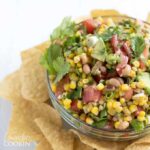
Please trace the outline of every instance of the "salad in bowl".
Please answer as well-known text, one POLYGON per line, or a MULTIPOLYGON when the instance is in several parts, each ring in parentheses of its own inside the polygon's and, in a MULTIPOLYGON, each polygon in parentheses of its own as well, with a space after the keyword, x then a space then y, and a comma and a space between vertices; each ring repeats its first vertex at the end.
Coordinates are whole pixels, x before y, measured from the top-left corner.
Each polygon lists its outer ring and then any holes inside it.
POLYGON ((150 47, 150 28, 144 22, 126 17, 117 20, 117 17, 105 17, 91 18, 84 20, 79 23, 72 21, 70 17, 65 17, 62 22, 52 33, 50 37, 51 44, 42 57, 41 62, 48 72, 48 77, 53 95, 56 99, 55 100, 65 111, 65 113, 70 115, 74 118, 83 123, 94 128, 115 131, 126 131, 131 130, 137 132, 143 131, 150 123, 150 53, 149 55, 150 47))

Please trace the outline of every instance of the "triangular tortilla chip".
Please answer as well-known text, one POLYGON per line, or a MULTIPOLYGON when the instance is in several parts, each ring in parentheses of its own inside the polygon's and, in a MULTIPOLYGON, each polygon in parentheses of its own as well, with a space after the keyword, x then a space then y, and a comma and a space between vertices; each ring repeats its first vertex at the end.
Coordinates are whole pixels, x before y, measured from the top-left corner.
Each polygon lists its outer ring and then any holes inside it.
POLYGON ((98 150, 111 150, 109 149, 114 150, 123 150, 126 146, 130 144, 132 142, 125 142, 127 141, 121 142, 110 142, 106 141, 93 138, 92 138, 89 136, 88 136, 81 134, 78 132, 74 130, 70 130, 77 135, 83 143, 92 147, 98 150))
POLYGON ((46 104, 42 103, 40 103, 40 104, 29 101, 22 99, 22 101, 17 103, 13 105, 13 109, 11 118, 10 122, 7 136, 9 140, 14 141, 36 141, 34 140, 38 141, 43 137, 40 130, 36 125, 34 121, 34 119, 39 118, 37 117, 42 117, 46 119, 50 119, 54 125, 55 123, 59 128, 62 124, 62 123, 57 111, 55 110, 50 106, 46 104), (23 137, 21 136, 25 137, 24 139, 20 139, 19 137, 23 137))
POLYGON ((44 138, 37 144, 37 145, 35 150, 53 150, 49 142, 44 138))
POLYGON ((21 87, 20 78, 20 71, 15 71, 17 72, 12 73, 6 77, 5 77, 3 81, 0 82, 0 97, 7 100, 11 100, 10 101, 15 103, 21 100, 22 100, 21 92, 20 91, 21 87))
POLYGON ((58 127, 53 124, 52 123, 52 122, 47 120, 43 118, 37 118, 39 119, 35 119, 35 121, 38 127, 39 127, 43 134, 49 142, 54 150, 73 150, 73 146, 74 138, 73 133, 66 131, 63 129, 58 128, 58 127))
POLYGON ((50 40, 48 41, 46 41, 36 46, 35 48, 39 49, 41 52, 45 52, 45 51, 50 45, 50 40))
POLYGON ((88 150, 95 150, 93 148, 81 142, 79 138, 77 137, 75 137, 74 142, 74 149, 72 150, 85 150, 83 149, 88 150))
POLYGON ((104 10, 100 9, 96 9, 91 11, 91 16, 94 18, 101 16, 107 16, 116 15, 120 15, 120 13, 116 10, 110 9, 104 10))
POLYGON ((46 80, 46 72, 43 67, 40 63, 40 59, 42 55, 42 53, 39 49, 33 48, 32 49, 22 52, 22 62, 20 80, 21 78, 22 91, 21 89, 22 94, 25 99, 30 100, 36 102, 43 102, 47 100, 49 98, 47 85, 46 80))
MULTIPOLYGON (((145 147, 149 146, 149 150, 150 148, 150 135, 148 135, 146 136, 141 138, 137 140, 127 147, 126 150, 130 150, 135 149, 133 148, 140 146, 138 147, 143 147, 141 146, 145 147)), ((145 150, 144 148, 143 150, 145 150)))

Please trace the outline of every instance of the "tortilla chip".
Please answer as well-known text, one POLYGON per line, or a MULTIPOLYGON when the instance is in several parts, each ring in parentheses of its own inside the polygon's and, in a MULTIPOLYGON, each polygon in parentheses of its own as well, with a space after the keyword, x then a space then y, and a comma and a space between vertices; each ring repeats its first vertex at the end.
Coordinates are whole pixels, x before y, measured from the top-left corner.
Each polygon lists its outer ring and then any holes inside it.
POLYGON ((79 138, 77 137, 75 137, 74 142, 74 149, 72 150, 95 150, 93 148, 81 142, 79 138))
POLYGON ((35 119, 39 117, 42 117, 46 119, 50 119, 53 124, 55 124, 60 127, 62 124, 60 117, 57 112, 57 111, 48 105, 44 103, 40 103, 40 104, 29 101, 22 99, 22 101, 17 103, 13 105, 13 109, 11 118, 10 122, 7 136, 8 140, 15 141, 36 141, 34 140, 39 141, 42 137, 43 139, 43 135, 42 135, 40 130, 35 123, 34 120, 35 119), (22 139, 18 137, 26 137, 22 139))
POLYGON ((36 46, 35 48, 39 49, 41 52, 45 52, 45 51, 50 45, 50 41, 46 41, 36 46))
POLYGON ((85 135, 81 134, 78 132, 74 130, 70 130, 74 133, 80 138, 81 142, 82 142, 87 145, 91 146, 91 147, 96 149, 99 150, 111 150, 109 149, 114 150, 122 150, 130 143, 132 142, 125 142, 127 141, 121 142, 110 142, 97 139, 93 138, 90 137, 85 135))
POLYGON ((43 102, 47 100, 49 98, 47 85, 46 80, 46 72, 42 66, 40 64, 40 60, 42 53, 39 49, 34 48, 23 52, 22 53, 22 58, 21 75, 21 79, 22 91, 21 89, 22 94, 25 99, 30 100, 36 102, 43 102))
POLYGON ((139 144, 137 145, 133 145, 129 147, 125 148, 125 150, 150 150, 150 145, 148 144, 139 144))
POLYGON ((117 11, 112 9, 104 10, 96 9, 91 11, 91 16, 94 18, 101 16, 108 16, 115 15, 119 15, 121 14, 117 11))
POLYGON ((9 100, 12 102, 17 102, 21 100, 22 100, 21 92, 20 91, 21 87, 20 78, 20 71, 15 71, 17 72, 12 73, 6 77, 3 81, 0 82, 0 97, 4 99, 9 100))
POLYGON ((147 22, 149 22, 150 24, 150 12, 147 17, 147 22))
MULTIPOLYGON (((148 145, 150 150, 150 135, 148 135, 146 136, 141 138, 137 140, 131 144, 126 148, 126 150, 130 150, 135 148, 139 146, 140 147, 142 147, 142 146, 146 148, 148 145)), ((145 150, 144 148, 143 150, 145 150)), ((141 149, 142 149, 143 148, 141 148, 141 149)))
POLYGON ((72 133, 59 128, 53 124, 52 123, 52 122, 47 120, 43 118, 37 118, 39 119, 35 119, 35 121, 37 125, 41 130, 43 134, 49 142, 54 150, 73 150, 73 147, 74 137, 72 133))
POLYGON ((49 142, 44 138, 37 144, 39 145, 37 145, 35 150, 53 150, 49 142))

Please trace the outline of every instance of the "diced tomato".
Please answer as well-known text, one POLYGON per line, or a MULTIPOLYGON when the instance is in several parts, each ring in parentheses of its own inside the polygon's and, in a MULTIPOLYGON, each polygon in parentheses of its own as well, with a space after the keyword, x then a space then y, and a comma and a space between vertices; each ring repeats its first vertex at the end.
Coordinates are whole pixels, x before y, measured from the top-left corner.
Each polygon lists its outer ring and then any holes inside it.
POLYGON ((132 98, 133 94, 133 89, 130 88, 129 90, 124 93, 124 98, 128 100, 130 100, 132 98))
POLYGON ((58 82, 55 94, 57 97, 63 93, 64 91, 64 84, 66 84, 70 82, 69 76, 65 76, 60 82, 58 82))
POLYGON ((118 49, 118 43, 119 43, 117 34, 116 34, 112 36, 111 40, 111 44, 113 48, 113 50, 115 53, 118 49))
POLYGON ((147 59, 149 56, 149 47, 146 47, 143 52, 144 53, 142 53, 145 58, 147 59))
POLYGON ((145 63, 141 60, 140 61, 140 67, 143 71, 146 67, 145 63))
POLYGON ((101 92, 95 88, 97 87, 95 86, 89 86, 85 88, 84 89, 83 96, 83 100, 85 103, 92 102, 96 102, 100 100, 101 96, 101 92))
POLYGON ((116 66, 116 70, 119 75, 122 76, 122 69, 125 68, 128 62, 129 58, 123 54, 121 54, 121 62, 116 66))
POLYGON ((94 20, 92 19, 88 19, 84 21, 83 20, 83 25, 84 25, 88 33, 93 33, 96 27, 95 26, 94 20))
POLYGON ((77 100, 73 100, 71 104, 71 110, 76 111, 74 112, 79 112, 80 111, 77 106, 77 100))
POLYGON ((143 108, 139 106, 136 108, 138 108, 136 112, 135 110, 135 114, 134 112, 135 116, 138 116, 141 110, 142 112, 143 108))

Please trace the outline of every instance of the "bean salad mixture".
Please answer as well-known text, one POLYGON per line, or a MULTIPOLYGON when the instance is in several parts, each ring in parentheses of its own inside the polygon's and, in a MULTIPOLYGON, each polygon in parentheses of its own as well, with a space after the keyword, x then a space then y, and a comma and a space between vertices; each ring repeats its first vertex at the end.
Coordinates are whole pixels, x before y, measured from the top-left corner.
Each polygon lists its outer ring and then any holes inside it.
POLYGON ((58 101, 71 115, 92 126, 99 128, 122 130, 132 129, 138 132, 143 130, 150 122, 150 53, 149 55, 150 47, 150 29, 142 21, 125 19, 126 20, 116 21, 111 18, 104 18, 100 17, 87 19, 79 23, 75 23, 70 17, 65 17, 62 22, 52 33, 50 37, 51 44, 42 57, 41 64, 48 70, 52 90, 56 96, 58 101))

